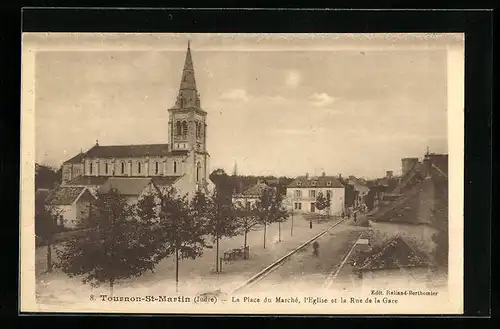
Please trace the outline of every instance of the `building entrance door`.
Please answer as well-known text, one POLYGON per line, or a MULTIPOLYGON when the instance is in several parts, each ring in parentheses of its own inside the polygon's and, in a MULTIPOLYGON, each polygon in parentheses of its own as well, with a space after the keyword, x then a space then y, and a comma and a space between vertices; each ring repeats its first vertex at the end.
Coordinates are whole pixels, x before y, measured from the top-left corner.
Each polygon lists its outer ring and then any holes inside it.
POLYGON ((311 212, 315 212, 315 203, 313 203, 315 202, 311 203, 311 212))

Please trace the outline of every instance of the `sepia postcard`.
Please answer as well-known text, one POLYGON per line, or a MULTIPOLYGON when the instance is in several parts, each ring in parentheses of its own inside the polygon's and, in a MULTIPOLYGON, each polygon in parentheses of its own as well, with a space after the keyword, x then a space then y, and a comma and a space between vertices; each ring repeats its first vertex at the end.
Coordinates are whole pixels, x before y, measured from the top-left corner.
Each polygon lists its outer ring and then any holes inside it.
POLYGON ((215 34, 129 33, 23 33, 22 38, 22 87, 20 245, 20 312, 65 313, 244 314, 336 315, 349 314, 463 314, 464 34, 215 34))

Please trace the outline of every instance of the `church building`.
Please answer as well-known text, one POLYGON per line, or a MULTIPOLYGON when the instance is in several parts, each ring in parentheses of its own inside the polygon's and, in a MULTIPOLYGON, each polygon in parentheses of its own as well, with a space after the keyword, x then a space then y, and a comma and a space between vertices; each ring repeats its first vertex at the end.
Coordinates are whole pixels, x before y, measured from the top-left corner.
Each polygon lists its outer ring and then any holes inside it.
POLYGON ((197 89, 194 68, 189 42, 187 51, 178 94, 174 106, 168 110, 168 143, 158 144, 118 145, 101 145, 96 141, 95 145, 87 151, 76 155, 64 163, 62 169, 62 186, 87 186, 91 191, 95 191, 111 177, 115 180, 127 180, 142 177, 151 177, 153 182, 158 185, 171 185, 182 195, 187 194, 190 198, 196 190, 206 191, 209 187, 209 154, 207 150, 207 126, 206 121, 207 113, 201 108, 200 95, 197 89))

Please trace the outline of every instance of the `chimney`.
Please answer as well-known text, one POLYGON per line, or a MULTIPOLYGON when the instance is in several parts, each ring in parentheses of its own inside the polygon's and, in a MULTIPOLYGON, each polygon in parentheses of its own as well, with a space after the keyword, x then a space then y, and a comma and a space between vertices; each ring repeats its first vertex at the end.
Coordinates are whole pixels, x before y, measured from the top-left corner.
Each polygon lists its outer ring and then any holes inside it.
POLYGON ((325 172, 322 172, 322 177, 325 177, 326 176, 325 172))
POLYGON ((386 171, 386 177, 388 178, 392 178, 393 176, 393 171, 386 171))
POLYGON ((338 177, 340 179, 342 179, 342 176, 339 172, 338 177))
POLYGON ((309 173, 306 172, 305 177, 307 179, 309 179, 309 173))

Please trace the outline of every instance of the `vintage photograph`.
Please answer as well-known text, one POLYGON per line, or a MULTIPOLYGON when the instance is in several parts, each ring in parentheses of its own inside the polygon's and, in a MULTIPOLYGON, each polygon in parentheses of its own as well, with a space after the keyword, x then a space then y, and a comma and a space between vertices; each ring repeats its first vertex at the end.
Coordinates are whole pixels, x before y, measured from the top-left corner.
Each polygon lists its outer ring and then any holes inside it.
POLYGON ((353 314, 461 313, 463 309, 463 142, 464 34, 233 34, 23 33, 21 159, 21 262, 20 285, 21 311, 46 312, 353 314))

